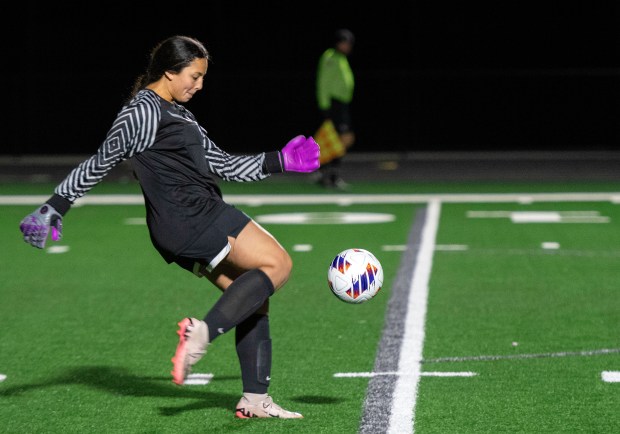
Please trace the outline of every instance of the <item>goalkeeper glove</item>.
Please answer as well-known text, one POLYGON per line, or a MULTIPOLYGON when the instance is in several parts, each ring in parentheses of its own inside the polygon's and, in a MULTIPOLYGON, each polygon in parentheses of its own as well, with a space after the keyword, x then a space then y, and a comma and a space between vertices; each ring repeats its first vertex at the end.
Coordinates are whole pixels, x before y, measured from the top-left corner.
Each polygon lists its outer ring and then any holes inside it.
POLYGON ((25 217, 20 223, 20 229, 24 237, 24 241, 36 247, 41 249, 45 247, 46 242, 48 235, 51 229, 51 237, 53 241, 57 241, 61 239, 62 235, 62 215, 58 213, 54 207, 46 203, 41 206, 33 212, 25 217))
POLYGON ((320 167, 319 158, 320 150, 319 146, 312 137, 307 137, 300 135, 289 141, 281 151, 283 167, 285 171, 302 172, 312 172, 316 170, 320 167))

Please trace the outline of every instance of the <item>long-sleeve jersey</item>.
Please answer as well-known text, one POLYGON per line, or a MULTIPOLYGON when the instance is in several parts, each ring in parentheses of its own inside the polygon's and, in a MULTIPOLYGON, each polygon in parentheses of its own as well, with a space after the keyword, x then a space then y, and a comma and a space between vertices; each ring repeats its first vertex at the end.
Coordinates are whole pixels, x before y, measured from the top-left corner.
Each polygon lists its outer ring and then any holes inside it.
POLYGON ((144 195, 147 212, 147 221, 152 238, 170 252, 176 253, 181 251, 196 239, 197 234, 206 230, 206 225, 213 220, 217 202, 222 200, 214 175, 224 180, 241 182, 261 180, 274 173, 283 171, 277 151, 252 155, 234 156, 217 147, 209 138, 205 129, 198 124, 192 113, 180 104, 167 102, 151 90, 143 89, 119 112, 103 143, 95 154, 73 169, 55 189, 55 194, 72 203, 93 188, 117 165, 123 160, 130 159, 144 195))

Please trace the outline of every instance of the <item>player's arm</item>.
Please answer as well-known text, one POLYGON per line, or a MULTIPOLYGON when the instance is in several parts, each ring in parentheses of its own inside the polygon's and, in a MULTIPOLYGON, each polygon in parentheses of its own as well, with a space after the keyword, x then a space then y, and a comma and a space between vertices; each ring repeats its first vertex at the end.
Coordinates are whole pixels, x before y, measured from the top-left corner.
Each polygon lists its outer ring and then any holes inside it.
POLYGON ((56 188, 53 195, 42 205, 21 220, 20 227, 25 242, 37 248, 44 248, 49 234, 54 242, 62 238, 62 219, 76 199, 84 195, 104 178, 110 170, 120 162, 134 154, 141 151, 140 146, 149 145, 154 141, 154 132, 150 138, 144 134, 148 120, 148 110, 139 110, 135 107, 127 107, 120 112, 108 133, 104 142, 95 154, 74 168, 56 188), (148 140, 137 140, 141 137, 148 137, 148 140))
POLYGON ((210 171, 224 180, 242 182, 259 180, 264 179, 274 173, 289 172, 313 172, 319 168, 319 147, 312 137, 300 135, 292 139, 279 151, 266 152, 255 155, 231 155, 222 150, 211 141, 207 140, 208 144, 206 154, 207 161, 210 171))

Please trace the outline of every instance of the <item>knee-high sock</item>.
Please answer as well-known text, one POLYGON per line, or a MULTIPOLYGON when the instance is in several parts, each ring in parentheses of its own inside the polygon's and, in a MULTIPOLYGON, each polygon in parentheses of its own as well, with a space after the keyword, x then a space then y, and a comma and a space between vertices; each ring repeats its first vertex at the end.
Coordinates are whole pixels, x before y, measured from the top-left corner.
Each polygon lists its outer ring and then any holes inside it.
POLYGON ((258 269, 254 269, 246 272, 233 281, 220 298, 210 310, 204 318, 209 330, 209 337, 211 342, 220 335, 226 332, 243 321, 256 311, 274 292, 274 287, 268 276, 262 271, 258 269))
POLYGON ((242 376, 243 390, 244 393, 267 394, 270 381, 272 357, 269 321, 268 315, 258 314, 253 314, 248 318, 236 327, 236 349, 240 363, 242 376))

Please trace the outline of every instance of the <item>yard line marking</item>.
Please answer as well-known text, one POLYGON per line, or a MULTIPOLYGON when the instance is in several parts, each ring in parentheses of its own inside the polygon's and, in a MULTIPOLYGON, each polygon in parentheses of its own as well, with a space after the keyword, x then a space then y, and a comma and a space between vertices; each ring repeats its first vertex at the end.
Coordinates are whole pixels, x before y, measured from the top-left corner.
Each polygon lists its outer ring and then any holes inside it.
POLYGON ((214 375, 210 373, 190 373, 184 381, 183 385, 204 385, 209 384, 214 375))
POLYGON ((452 245, 436 245, 435 248, 436 251, 464 251, 468 250, 469 247, 466 245, 462 245, 454 244, 452 245))
MULTIPOLYGON (((415 375, 411 373, 395 372, 357 372, 355 373, 335 373, 333 376, 336 378, 354 378, 358 377, 365 378, 370 378, 378 376, 383 376, 387 375, 392 376, 410 376, 415 375)), ((421 372, 418 374, 422 376, 437 377, 472 377, 478 375, 477 373, 468 371, 458 372, 429 371, 431 372, 421 372)))
POLYGON ((600 216, 598 212, 588 213, 560 212, 512 212, 509 219, 514 223, 609 223, 609 217, 604 216, 600 216))
POLYGON ((142 217, 135 217, 131 218, 127 218, 123 221, 127 225, 146 225, 146 218, 142 217))
POLYGON ((600 215, 599 211, 506 211, 496 210, 498 211, 468 211, 466 214, 468 218, 508 218, 514 223, 609 223, 610 217, 600 215))
POLYGON ((8 377, 5 374, 0 374, 0 382, 2 382, 8 377))
POLYGON ((421 376, 440 377, 472 377, 478 375, 476 372, 466 371, 460 372, 450 372, 436 371, 433 371, 429 372, 421 372, 420 374, 421 376))
POLYGON ((292 251, 303 252, 307 252, 312 251, 313 247, 311 244, 295 244, 292 249, 294 250, 292 251))
POLYGON ((380 213, 346 212, 296 212, 294 213, 288 213, 268 214, 258 215, 254 217, 257 222, 267 224, 324 224, 328 225, 339 224, 357 224, 380 223, 391 222, 395 220, 394 214, 380 213))
POLYGON ((423 358, 422 363, 462 362, 473 361, 491 361, 504 360, 525 359, 544 358, 565 357, 602 355, 620 353, 620 348, 611 348, 609 349, 588 350, 580 351, 570 351, 543 353, 523 354, 501 355, 487 355, 475 356, 453 357, 443 357, 424 359, 423 358))
POLYGON ((46 249, 46 253, 53 254, 65 253, 69 251, 70 247, 66 245, 52 245, 54 246, 50 246, 46 249))
MULTIPOLYGON (((575 250, 567 249, 537 248, 527 249, 505 248, 473 248, 467 250, 477 254, 494 255, 530 255, 532 256, 539 255, 563 257, 584 257, 593 258, 597 257, 606 258, 615 258, 620 257, 620 250, 603 250, 599 251, 595 250, 575 250)), ((460 250, 452 250, 455 252, 460 252, 460 250)))
POLYGON ((406 245, 385 245, 381 247, 382 252, 383 251, 404 251, 408 248, 407 247, 406 245))
POLYGON ((619 383, 620 381, 620 371, 603 371, 601 375, 602 379, 604 382, 615 383, 619 383))

